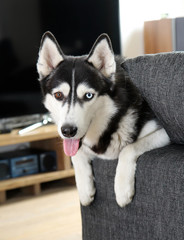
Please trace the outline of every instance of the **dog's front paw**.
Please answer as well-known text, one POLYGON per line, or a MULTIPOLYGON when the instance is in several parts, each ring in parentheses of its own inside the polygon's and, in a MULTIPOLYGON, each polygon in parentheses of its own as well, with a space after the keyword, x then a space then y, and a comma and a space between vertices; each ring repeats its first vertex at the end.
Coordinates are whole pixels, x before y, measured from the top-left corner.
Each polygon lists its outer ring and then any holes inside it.
POLYGON ((89 189, 89 185, 87 188, 80 189, 79 194, 80 201, 83 206, 87 206, 91 204, 91 202, 93 202, 96 190, 95 188, 91 186, 89 189))
POLYGON ((135 172, 136 168, 136 156, 131 145, 129 145, 123 149, 119 156, 119 160, 116 171, 115 182, 115 187, 114 185, 115 190, 116 200, 119 206, 123 207, 131 202, 134 195, 135 172))
POLYGON ((94 199, 95 194, 96 190, 94 186, 94 183, 91 177, 90 179, 89 177, 88 181, 84 182, 78 186, 78 190, 80 201, 83 206, 86 206, 90 204, 94 199))
POLYGON ((125 180, 124 177, 121 176, 117 174, 115 178, 115 190, 116 200, 118 204, 120 207, 124 207, 125 206, 131 202, 134 195, 134 178, 130 181, 125 180))

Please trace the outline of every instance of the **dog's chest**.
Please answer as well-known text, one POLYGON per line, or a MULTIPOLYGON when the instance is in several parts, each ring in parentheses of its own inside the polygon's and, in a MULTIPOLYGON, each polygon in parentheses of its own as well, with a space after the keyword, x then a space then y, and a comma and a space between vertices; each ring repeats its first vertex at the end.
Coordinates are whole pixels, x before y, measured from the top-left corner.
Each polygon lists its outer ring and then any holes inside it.
MULTIPOLYGON (((119 154, 124 147, 128 144, 132 143, 133 141, 133 136, 135 136, 135 132, 136 130, 135 126, 137 119, 137 115, 133 109, 129 109, 126 115, 122 117, 119 123, 118 128, 115 132, 108 136, 110 139, 109 143, 106 147, 105 152, 103 144, 105 145, 107 139, 103 139, 105 140, 100 142, 98 141, 94 144, 93 140, 87 139, 87 141, 86 142, 84 138, 84 145, 87 151, 88 151, 92 154, 101 158, 108 159, 114 159, 118 158, 119 154)), ((100 135, 99 138, 100 140, 100 135)))

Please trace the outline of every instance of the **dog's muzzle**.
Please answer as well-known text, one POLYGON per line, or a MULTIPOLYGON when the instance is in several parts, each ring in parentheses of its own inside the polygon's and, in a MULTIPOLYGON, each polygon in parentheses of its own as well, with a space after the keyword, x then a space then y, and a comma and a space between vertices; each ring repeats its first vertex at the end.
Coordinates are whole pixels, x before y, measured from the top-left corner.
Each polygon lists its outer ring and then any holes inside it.
POLYGON ((61 127, 61 132, 65 138, 63 139, 63 143, 64 151, 66 155, 71 157, 75 155, 77 152, 79 148, 80 140, 81 139, 73 138, 77 134, 77 130, 78 130, 76 126, 71 126, 73 125, 66 124, 61 127))

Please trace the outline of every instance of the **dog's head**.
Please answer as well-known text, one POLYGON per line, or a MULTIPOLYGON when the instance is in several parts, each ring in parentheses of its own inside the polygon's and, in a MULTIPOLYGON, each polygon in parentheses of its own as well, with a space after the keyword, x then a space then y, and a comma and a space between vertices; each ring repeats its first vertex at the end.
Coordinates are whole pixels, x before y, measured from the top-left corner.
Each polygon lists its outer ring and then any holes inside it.
POLYGON ((89 129, 91 129, 90 134, 93 135, 94 129, 91 128, 92 124, 94 128, 93 118, 101 119, 105 118, 100 122, 104 121, 99 131, 103 131, 103 129, 108 122, 108 118, 113 114, 113 107, 111 108, 112 103, 109 102, 108 110, 105 111, 106 106, 104 102, 108 94, 113 87, 114 75, 116 68, 116 64, 110 40, 106 34, 102 34, 96 41, 89 54, 81 57, 66 56, 60 48, 54 36, 50 32, 46 32, 42 38, 37 66, 37 68, 39 75, 39 79, 44 98, 44 104, 51 114, 58 127, 58 131, 60 135, 64 140, 64 149, 66 154, 70 156, 75 155, 78 150, 80 141, 84 136, 89 135, 89 129))

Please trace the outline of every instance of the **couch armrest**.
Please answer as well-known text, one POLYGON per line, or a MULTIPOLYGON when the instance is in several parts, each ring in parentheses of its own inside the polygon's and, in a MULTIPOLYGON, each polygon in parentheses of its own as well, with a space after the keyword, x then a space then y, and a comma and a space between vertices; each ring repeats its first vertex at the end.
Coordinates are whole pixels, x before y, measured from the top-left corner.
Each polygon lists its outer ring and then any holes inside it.
POLYGON ((180 145, 172 145, 162 148, 153 150, 142 155, 138 161, 136 173, 136 192, 134 197, 132 203, 121 209, 116 203, 114 191, 114 178, 117 164, 117 160, 107 161, 97 159, 93 161, 93 167, 97 191, 94 202, 89 206, 85 207, 81 206, 83 233, 83 240, 149 240, 159 239, 164 240, 183 239, 184 233, 184 147, 180 145))

